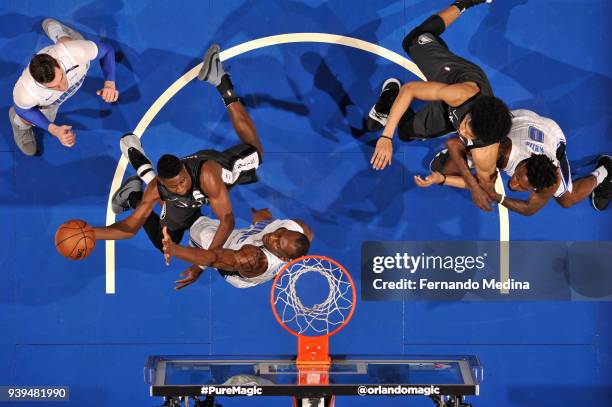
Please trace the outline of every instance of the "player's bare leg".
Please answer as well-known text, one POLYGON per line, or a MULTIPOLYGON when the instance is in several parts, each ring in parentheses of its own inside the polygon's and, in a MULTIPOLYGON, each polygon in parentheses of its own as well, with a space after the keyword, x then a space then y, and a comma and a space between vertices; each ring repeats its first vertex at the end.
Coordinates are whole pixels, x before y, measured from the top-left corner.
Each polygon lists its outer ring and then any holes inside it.
POLYGON ((563 208, 569 208, 593 194, 592 198, 599 198, 597 204, 593 201, 593 206, 598 210, 602 210, 606 208, 610 198, 610 185, 612 178, 612 157, 605 155, 598 159, 597 168, 589 175, 573 182, 572 191, 568 191, 560 197, 555 199, 563 208))
POLYGON ((256 147, 262 157, 263 155, 263 150, 254 124, 240 101, 236 101, 227 106, 227 109, 233 126, 241 141, 256 147))
POLYGON ((225 104, 233 126, 241 141, 253 146, 258 150, 260 155, 263 156, 263 149, 257 134, 255 126, 235 92, 234 87, 229 75, 224 69, 219 56, 220 48, 217 44, 213 44, 207 51, 203 58, 203 65, 198 75, 198 79, 207 82, 216 87, 222 98, 225 104))

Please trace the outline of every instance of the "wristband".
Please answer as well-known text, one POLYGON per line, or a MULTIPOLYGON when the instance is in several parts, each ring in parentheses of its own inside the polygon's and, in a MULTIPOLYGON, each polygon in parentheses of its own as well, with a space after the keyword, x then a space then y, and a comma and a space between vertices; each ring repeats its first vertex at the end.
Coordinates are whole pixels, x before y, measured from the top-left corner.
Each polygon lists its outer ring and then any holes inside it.
POLYGON ((503 201, 504 203, 505 195, 501 195, 501 199, 498 203, 498 205, 502 205, 503 201))
POLYGON ((381 135, 380 138, 388 139, 388 140, 392 141, 392 137, 387 136, 383 135, 381 135))
POLYGON ((443 178, 442 182, 438 183, 438 185, 444 185, 446 181, 447 178, 445 174, 442 174, 444 178, 443 178))

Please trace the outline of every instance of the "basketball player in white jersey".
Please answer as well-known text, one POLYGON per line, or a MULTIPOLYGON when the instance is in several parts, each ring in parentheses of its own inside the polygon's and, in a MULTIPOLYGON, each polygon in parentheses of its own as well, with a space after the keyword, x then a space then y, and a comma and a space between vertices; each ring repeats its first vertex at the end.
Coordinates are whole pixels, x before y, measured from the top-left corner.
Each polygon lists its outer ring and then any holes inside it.
MULTIPOLYGON (((594 208, 600 211, 606 208, 612 195, 612 157, 603 154, 597 161, 596 168, 590 175, 572 182, 569 164, 566 153, 566 138, 557 123, 550 119, 540 116, 532 111, 520 109, 512 111, 513 118, 511 130, 507 138, 500 143, 497 166, 509 176, 508 188, 513 191, 530 192, 528 200, 513 199, 494 192, 489 194, 492 199, 511 210, 526 216, 533 215, 553 197, 563 208, 568 208, 585 199, 590 195, 594 208)), ((453 162, 449 158, 449 152, 445 150, 436 156, 430 165, 432 173, 425 178, 414 176, 417 186, 426 187, 436 184, 465 188, 465 184, 453 162)), ((470 159, 463 144, 455 138, 447 140, 448 149, 453 149, 464 156, 469 163, 470 159)))
POLYGON ((13 131, 15 143, 22 152, 30 156, 35 155, 38 150, 32 126, 40 127, 58 138, 61 144, 71 148, 75 143, 75 135, 70 125, 59 125, 54 123, 60 105, 75 94, 81 86, 87 74, 92 60, 99 59, 105 78, 103 88, 96 93, 107 103, 116 102, 119 94, 115 84, 115 51, 109 44, 85 40, 81 34, 53 19, 45 19, 42 24, 44 32, 55 44, 44 48, 35 55, 14 86, 13 95, 14 104, 8 112, 13 131))
POLYGON ((180 274, 183 279, 177 281, 175 289, 179 290, 196 281, 205 267, 215 267, 228 283, 238 288, 246 288, 255 286, 273 279, 282 267, 287 262, 307 254, 313 237, 311 229, 300 220, 274 220, 267 209, 258 210, 252 209, 253 215, 251 227, 234 230, 221 248, 208 249, 218 227, 219 221, 202 216, 190 228, 190 247, 181 246, 174 243, 166 229, 164 229, 163 248, 167 265, 172 256, 199 266, 199 268, 191 268, 180 274))

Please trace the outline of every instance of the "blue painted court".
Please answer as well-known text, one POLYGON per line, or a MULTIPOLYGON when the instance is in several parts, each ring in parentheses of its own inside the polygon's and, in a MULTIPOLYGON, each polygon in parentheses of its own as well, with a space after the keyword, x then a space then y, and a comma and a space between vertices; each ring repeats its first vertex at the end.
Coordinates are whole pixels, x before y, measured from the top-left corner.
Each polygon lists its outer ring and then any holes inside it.
MULTIPOLYGON (((119 137, 135 128, 161 94, 198 64, 211 42, 226 49, 263 37, 293 33, 327 33, 363 40, 405 56, 400 43, 409 30, 451 1, 360 1, 263 1, 227 0, 162 2, 153 0, 59 1, 5 0, 0 5, 0 134, 0 215, 4 232, 0 236, 0 386, 24 385, 70 386, 70 401, 59 405, 90 406, 157 405, 143 379, 144 360, 150 355, 270 355, 295 353, 297 340, 278 325, 270 310, 270 283, 243 290, 230 286, 213 269, 206 270, 197 283, 176 293, 173 283, 188 264, 174 258, 169 267, 142 231, 132 240, 117 241, 114 250, 114 294, 107 294, 109 262, 103 241, 86 260, 71 262, 57 254, 53 241, 56 228, 68 219, 83 219, 96 226, 105 225, 111 184, 120 160, 119 137), (86 38, 109 42, 117 52, 118 104, 108 105, 95 95, 103 80, 100 66, 94 62, 82 89, 61 107, 57 120, 74 126, 77 144, 68 150, 46 133, 41 156, 27 157, 16 149, 7 115, 15 82, 36 50, 51 44, 39 24, 52 16, 79 30, 86 38)), ((369 164, 378 133, 366 133, 363 122, 385 79, 392 76, 404 82, 417 79, 413 73, 371 52, 332 43, 298 42, 263 47, 231 57, 225 63, 242 101, 254 121, 267 156, 255 184, 237 186, 230 192, 238 228, 250 224, 250 208, 269 208, 275 217, 303 219, 316 233, 310 253, 334 257, 352 273, 359 291, 361 241, 407 240, 499 240, 500 214, 476 209, 467 192, 437 187, 419 189, 412 176, 426 173, 428 164, 444 140, 403 143, 396 139, 392 166, 375 172, 369 164)), ((330 353, 380 355, 410 354, 477 355, 485 369, 479 396, 468 399, 476 406, 609 406, 612 398, 612 302, 366 302, 359 300, 351 323, 330 341, 330 353)), ((599 154, 612 152, 612 75, 610 52, 612 3, 606 0, 500 0, 468 10, 443 36, 451 50, 484 68, 496 94, 512 108, 531 109, 558 122, 568 139, 568 154, 574 179, 590 173, 599 154)), ((222 102, 213 87, 191 80, 166 102, 141 135, 143 145, 153 162, 166 153, 184 156, 201 149, 225 149, 238 142, 222 102)), ((587 200, 567 210, 552 201, 534 217, 509 214, 509 240, 612 241, 612 210, 596 212, 587 200)), ((336 406, 432 405, 428 399, 338 398, 336 406)), ((223 406, 286 406, 289 398, 227 398, 218 400, 223 406)), ((123 178, 135 174, 129 165, 123 178)))

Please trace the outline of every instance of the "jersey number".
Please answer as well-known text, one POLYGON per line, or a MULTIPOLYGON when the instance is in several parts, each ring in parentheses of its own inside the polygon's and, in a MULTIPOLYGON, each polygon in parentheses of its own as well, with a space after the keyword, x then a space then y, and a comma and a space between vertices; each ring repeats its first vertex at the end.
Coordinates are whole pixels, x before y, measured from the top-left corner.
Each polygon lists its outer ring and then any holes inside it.
POLYGON ((529 138, 537 142, 542 143, 544 142, 544 133, 538 129, 534 127, 529 127, 529 138))

